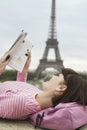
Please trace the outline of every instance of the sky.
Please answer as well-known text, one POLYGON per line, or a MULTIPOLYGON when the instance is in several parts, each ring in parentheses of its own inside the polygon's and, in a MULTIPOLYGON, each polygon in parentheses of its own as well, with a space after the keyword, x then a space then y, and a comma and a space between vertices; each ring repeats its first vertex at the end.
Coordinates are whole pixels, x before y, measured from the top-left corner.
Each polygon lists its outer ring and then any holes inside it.
MULTIPOLYGON (((32 42, 34 46, 32 50, 32 57, 31 62, 30 69, 36 69, 39 63, 39 60, 42 58, 48 37, 49 27, 50 23, 51 9, 52 0, 0 0, 0 57, 4 55, 4 54, 10 47, 14 42, 21 32, 21 30, 23 30, 28 33, 27 39, 31 42, 32 42)), ((63 61, 64 66, 67 67, 72 68, 78 71, 87 71, 87 55, 86 57, 87 49, 87 0, 56 0, 56 21, 57 39, 59 43, 58 45, 60 52, 61 58, 63 61)), ((54 59, 54 53, 55 52, 51 51, 50 50, 49 55, 48 59, 50 56, 54 59)))

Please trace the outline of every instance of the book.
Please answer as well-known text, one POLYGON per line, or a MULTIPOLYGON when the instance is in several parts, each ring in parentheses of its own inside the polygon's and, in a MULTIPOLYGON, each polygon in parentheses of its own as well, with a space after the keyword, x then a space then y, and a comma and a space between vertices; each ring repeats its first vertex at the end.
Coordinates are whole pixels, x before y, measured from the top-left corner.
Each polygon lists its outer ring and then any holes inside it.
POLYGON ((31 50, 33 46, 31 43, 32 42, 30 42, 26 39, 25 38, 27 35, 27 33, 22 31, 21 33, 14 43, 11 47, 4 55, 2 58, 2 60, 6 60, 10 57, 8 56, 11 56, 11 59, 8 65, 9 66, 14 69, 20 72, 22 72, 22 71, 27 60, 28 53, 32 51, 31 50))

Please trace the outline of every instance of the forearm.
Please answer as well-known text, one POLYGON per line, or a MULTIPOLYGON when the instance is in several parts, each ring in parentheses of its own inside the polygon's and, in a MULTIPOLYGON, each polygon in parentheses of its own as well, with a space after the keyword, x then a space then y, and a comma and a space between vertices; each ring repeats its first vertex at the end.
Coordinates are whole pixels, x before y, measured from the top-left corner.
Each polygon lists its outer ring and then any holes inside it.
POLYGON ((27 60, 22 72, 18 72, 17 75, 17 81, 19 81, 26 82, 28 73, 28 69, 31 61, 31 53, 29 53, 27 60))

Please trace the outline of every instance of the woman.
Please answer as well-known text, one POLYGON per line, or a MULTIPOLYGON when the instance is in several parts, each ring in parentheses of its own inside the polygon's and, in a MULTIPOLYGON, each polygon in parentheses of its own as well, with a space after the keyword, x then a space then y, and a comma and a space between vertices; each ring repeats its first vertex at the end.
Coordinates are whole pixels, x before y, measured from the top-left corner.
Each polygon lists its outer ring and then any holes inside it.
POLYGON ((52 130, 77 130, 77 128, 79 128, 87 124, 87 80, 85 80, 79 76, 76 72, 70 69, 64 69, 63 68, 62 73, 66 82, 67 88, 61 95, 56 97, 54 96, 52 99, 53 105, 56 107, 51 107, 40 111, 29 116, 29 121, 37 127, 44 128, 52 130))
MULTIPOLYGON (((18 71, 17 77, 17 81, 8 81, 1 83, 0 84, 0 116, 1 118, 16 119, 24 119, 28 117, 31 114, 46 108, 53 106, 52 102, 51 100, 54 95, 60 95, 65 91, 66 87, 65 83, 64 82, 64 78, 62 74, 59 76, 53 76, 48 82, 44 82, 43 85, 43 91, 40 90, 36 87, 32 85, 25 82, 23 81, 26 81, 28 68, 30 64, 31 59, 31 55, 30 52, 26 63, 22 72, 23 73, 19 73, 18 71)), ((9 58, 9 59, 2 62, 2 59, 0 62, 0 73, 4 72, 6 66, 9 62, 11 58, 9 58)))
MULTIPOLYGON (((87 104, 87 100, 81 100, 81 92, 79 95, 79 92, 82 91, 83 95, 82 99, 86 99, 86 95, 84 90, 83 87, 84 87, 86 91, 86 81, 85 81, 81 78, 79 78, 79 75, 74 71, 70 69, 64 69, 64 71, 58 76, 54 76, 48 81, 43 83, 43 91, 41 91, 36 87, 30 84, 23 82, 26 78, 26 74, 28 70, 29 65, 31 60, 31 56, 29 52, 29 54, 28 59, 26 63, 22 73, 18 73, 17 81, 7 81, 3 83, 0 83, 0 117, 4 118, 13 119, 23 119, 27 118, 30 114, 34 113, 46 108, 52 107, 56 105, 61 102, 71 102, 75 101, 78 103, 82 103, 80 104, 85 105, 87 104), (75 91, 72 92, 72 96, 71 94, 68 93, 71 92, 72 88, 75 88, 76 87, 75 91), (71 99, 68 99, 68 94, 69 94, 69 98, 71 99), (77 90, 78 92, 78 97, 77 94, 77 90), (81 82, 81 84, 78 83, 81 82), (74 98, 75 100, 72 99, 74 98), (80 90, 79 89, 80 86, 80 90), (75 84, 75 87, 74 86, 75 84)), ((1 62, 1 66, 3 63, 3 69, 4 71, 5 67, 9 61, 8 59, 8 61, 4 61, 4 63, 1 62)))

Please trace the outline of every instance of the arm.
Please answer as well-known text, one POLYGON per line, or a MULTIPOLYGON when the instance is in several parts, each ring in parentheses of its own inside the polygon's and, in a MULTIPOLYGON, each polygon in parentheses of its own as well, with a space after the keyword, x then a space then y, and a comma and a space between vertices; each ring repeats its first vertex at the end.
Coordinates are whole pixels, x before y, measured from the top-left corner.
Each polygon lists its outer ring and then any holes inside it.
POLYGON ((25 82, 27 81, 27 73, 17 72, 17 79, 15 80, 25 82))
POLYGON ((31 53, 29 52, 27 60, 22 72, 18 72, 17 75, 17 81, 19 81, 26 82, 27 78, 28 69, 30 65, 31 59, 31 53))

